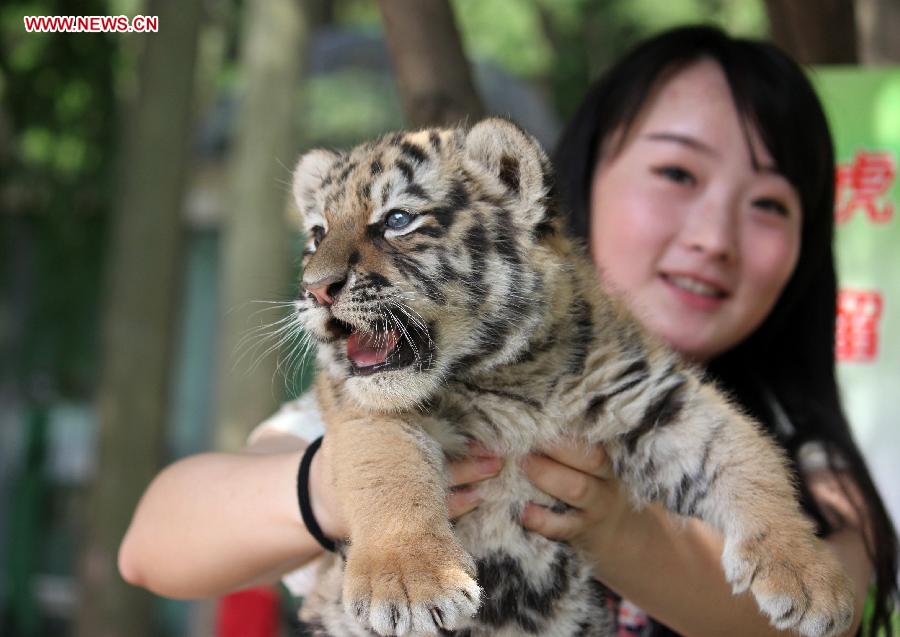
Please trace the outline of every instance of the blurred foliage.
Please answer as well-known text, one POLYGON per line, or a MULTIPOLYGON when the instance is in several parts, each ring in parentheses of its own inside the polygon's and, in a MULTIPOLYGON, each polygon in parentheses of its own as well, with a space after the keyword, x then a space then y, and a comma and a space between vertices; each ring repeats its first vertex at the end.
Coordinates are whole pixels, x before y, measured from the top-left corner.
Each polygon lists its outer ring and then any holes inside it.
MULTIPOLYGON (((7 344, 19 356, 4 356, 4 360, 3 379, 12 376, 27 386, 37 379, 62 393, 84 397, 89 394, 95 359, 101 266, 111 185, 112 152, 116 131, 116 112, 113 86, 117 44, 114 34, 25 33, 23 15, 65 15, 71 13, 71 4, 61 0, 20 2, 7 0, 0 11, 0 86, 2 90, 0 129, 9 130, 5 148, 0 153, 0 243, 7 258, 0 261, 0 304, 25 303, 21 341, 7 344), (27 266, 31 276, 27 286, 18 285, 12 274, 27 266)), ((103 0, 87 0, 78 7, 86 15, 104 15, 110 10, 103 0)), ((9 317, 13 312, 4 306, 3 316, 9 317)), ((5 331, 12 330, 11 320, 6 320, 5 331)))
POLYGON ((767 19, 762 1, 718 0, 572 0, 565 2, 551 0, 452 0, 469 56, 494 62, 514 75, 522 76, 543 84, 563 119, 572 114, 590 82, 600 74, 627 48, 650 34, 679 24, 705 22, 719 25, 736 35, 764 38, 767 28, 767 19))
POLYGON ((595 51, 602 50, 606 53, 590 74, 591 80, 632 44, 655 32, 681 24, 703 22, 720 25, 733 34, 751 37, 765 37, 767 30, 767 19, 762 1, 718 0, 670 0, 663 3, 656 0, 571 0, 564 2, 553 0, 451 0, 470 56, 493 60, 512 74, 535 78, 552 75, 557 72, 559 47, 566 39, 586 57, 592 58, 595 51))
MULTIPOLYGON (((544 34, 542 24, 542 6, 534 0, 495 0, 488 2, 477 0, 453 0, 452 5, 469 57, 490 60, 500 65, 514 75, 536 78, 553 71, 553 47, 544 34)), ((584 4, 582 0, 571 2, 551 2, 547 4, 553 7, 552 11, 567 15, 577 10, 579 5, 584 4)))
MULTIPOLYGON (((122 105, 135 89, 137 56, 146 37, 123 34, 25 33, 23 15, 68 15, 74 10, 66 0, 6 0, 0 10, 0 200, 4 212, 0 233, 5 255, 24 254, 12 250, 12 241, 31 241, 32 276, 26 289, 14 290, 13 269, 27 267, 10 256, 0 262, 0 329, 14 329, 11 304, 26 301, 24 338, 4 358, 3 378, 25 379, 40 371, 63 393, 86 394, 93 375, 104 238, 114 181, 114 153, 122 105)), ((628 46, 652 32, 684 22, 708 21, 741 35, 762 36, 767 28, 762 0, 566 0, 451 0, 469 58, 492 64, 531 83, 550 99, 563 119, 571 114, 588 84, 628 46)), ((348 69, 312 77, 302 85, 304 145, 349 146, 376 132, 402 126, 398 98, 390 79, 364 70, 348 69)), ((199 113, 209 113, 218 96, 239 91, 241 75, 236 56, 241 24, 240 0, 205 0, 207 23, 201 36, 197 102, 199 113)), ((328 26, 374 34, 382 32, 377 3, 370 0, 311 0, 325 3, 318 15, 327 15, 328 26)), ((82 15, 133 15, 141 12, 143 0, 83 0, 76 9, 82 15)))
POLYGON ((359 70, 349 69, 326 75, 311 77, 304 84, 300 128, 303 133, 305 145, 348 148, 370 137, 374 132, 398 129, 403 126, 401 110, 393 81, 390 77, 359 70))
POLYGON ((338 0, 334 3, 335 23, 345 27, 356 28, 368 31, 381 31, 381 19, 377 2, 373 0, 338 0))

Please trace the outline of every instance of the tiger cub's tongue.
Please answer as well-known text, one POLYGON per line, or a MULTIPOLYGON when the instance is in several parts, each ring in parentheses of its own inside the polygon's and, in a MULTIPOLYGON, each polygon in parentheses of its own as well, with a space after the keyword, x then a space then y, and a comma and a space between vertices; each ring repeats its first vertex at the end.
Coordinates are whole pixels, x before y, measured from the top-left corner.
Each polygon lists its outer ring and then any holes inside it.
POLYGON ((399 336, 395 329, 375 334, 363 333, 356 331, 350 334, 347 343, 347 355, 357 367, 366 367, 375 365, 385 362, 389 353, 397 344, 399 336))

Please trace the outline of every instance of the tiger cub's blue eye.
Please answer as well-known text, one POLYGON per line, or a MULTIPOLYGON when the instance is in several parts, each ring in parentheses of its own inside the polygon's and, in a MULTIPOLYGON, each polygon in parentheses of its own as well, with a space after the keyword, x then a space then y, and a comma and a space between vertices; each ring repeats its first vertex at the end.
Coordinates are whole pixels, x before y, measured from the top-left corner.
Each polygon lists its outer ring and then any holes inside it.
POLYGON ((413 217, 410 213, 400 210, 393 210, 388 215, 385 221, 386 227, 393 229, 402 229, 412 222, 413 217))

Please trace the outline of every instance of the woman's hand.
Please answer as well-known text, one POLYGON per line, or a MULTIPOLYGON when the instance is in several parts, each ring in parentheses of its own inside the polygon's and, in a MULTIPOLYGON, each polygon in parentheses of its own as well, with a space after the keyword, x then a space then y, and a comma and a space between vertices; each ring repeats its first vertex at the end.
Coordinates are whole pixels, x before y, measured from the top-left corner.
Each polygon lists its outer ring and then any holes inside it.
MULTIPOLYGON (((537 488, 574 508, 564 513, 556 513, 530 502, 523 513, 523 526, 548 538, 567 541, 586 550, 597 578, 680 634, 773 636, 785 634, 770 626, 750 595, 733 596, 722 572, 720 562, 724 541, 720 533, 698 519, 682 520, 668 513, 660 503, 653 503, 636 512, 613 474, 602 446, 588 447, 583 443, 567 442, 529 455, 523 464, 526 474, 537 488), (649 568, 654 577, 646 577, 649 568)), ((825 541, 841 560, 856 587, 856 620, 847 635, 854 635, 859 625, 867 589, 873 570, 867 557, 862 532, 852 526, 833 533, 825 541)), ((833 502, 834 509, 844 511, 852 510, 848 503, 833 502)), ((813 484, 813 493, 820 497, 824 494, 813 484)))
POLYGON ((522 464, 526 475, 537 488, 573 508, 565 512, 557 513, 544 506, 529 503, 523 512, 522 522, 526 528, 552 539, 592 546, 615 534, 623 517, 631 508, 626 496, 619 490, 619 484, 613 475, 607 454, 601 445, 586 446, 584 442, 566 441, 528 456, 522 464))
POLYGON ((455 519, 476 508, 483 501, 478 488, 478 483, 484 480, 497 475, 502 467, 502 459, 492 454, 484 448, 476 444, 469 445, 470 455, 466 458, 448 463, 449 483, 451 488, 447 500, 450 519, 455 519))
MULTIPOLYGON (((449 482, 450 490, 447 500, 450 519, 455 519, 476 508, 482 500, 478 488, 478 483, 498 474, 502 466, 502 460, 478 445, 469 445, 470 455, 466 458, 448 463, 449 482)), ((329 439, 326 434, 320 448, 313 458, 310 469, 309 485, 311 502, 314 515, 324 534, 331 538, 346 538, 350 533, 333 490, 334 481, 331 466, 329 439)))

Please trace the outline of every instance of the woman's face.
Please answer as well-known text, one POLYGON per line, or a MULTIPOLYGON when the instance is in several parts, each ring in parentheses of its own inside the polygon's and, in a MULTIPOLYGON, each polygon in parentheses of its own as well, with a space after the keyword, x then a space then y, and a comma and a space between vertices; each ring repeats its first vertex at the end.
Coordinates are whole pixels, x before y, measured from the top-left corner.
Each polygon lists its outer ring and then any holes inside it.
POLYGON ((700 61, 676 73, 654 92, 632 127, 620 150, 600 160, 592 178, 590 250, 606 285, 623 299, 649 330, 692 359, 704 362, 740 343, 760 325, 774 305, 796 266, 800 246, 801 212, 798 194, 788 181, 776 172, 773 160, 750 123, 739 119, 725 76, 715 61, 700 61))

